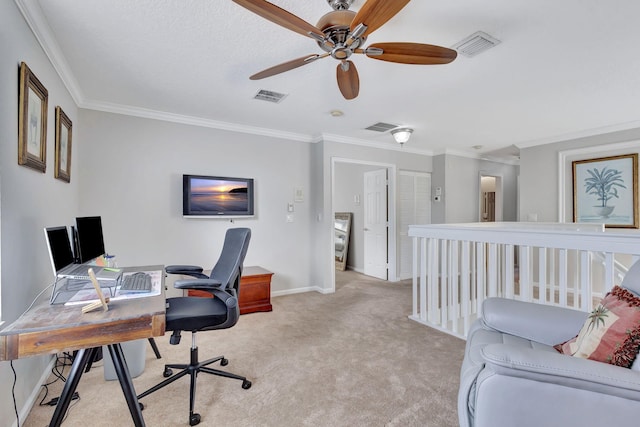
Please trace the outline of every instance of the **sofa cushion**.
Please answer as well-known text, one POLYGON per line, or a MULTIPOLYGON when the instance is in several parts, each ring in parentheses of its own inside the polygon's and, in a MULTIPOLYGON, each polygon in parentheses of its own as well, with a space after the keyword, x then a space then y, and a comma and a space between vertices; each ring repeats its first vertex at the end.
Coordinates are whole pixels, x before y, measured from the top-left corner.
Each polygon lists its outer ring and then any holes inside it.
POLYGON ((624 367, 630 367, 636 358, 640 345, 640 298, 622 287, 615 286, 602 300, 598 306, 591 312, 577 336, 554 347, 561 353, 597 361, 604 362, 624 367))

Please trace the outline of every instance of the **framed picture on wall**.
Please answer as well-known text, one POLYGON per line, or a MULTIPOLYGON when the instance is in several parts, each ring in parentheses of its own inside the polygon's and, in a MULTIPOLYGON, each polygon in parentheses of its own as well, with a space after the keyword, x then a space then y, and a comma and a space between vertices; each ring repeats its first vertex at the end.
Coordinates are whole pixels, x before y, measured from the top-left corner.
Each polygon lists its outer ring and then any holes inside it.
POLYGON ((638 213, 638 153, 632 154, 597 158, 572 162, 573 180, 573 200, 574 222, 604 223, 606 227, 639 228, 638 213))
POLYGON ((64 112, 61 107, 57 106, 56 111, 55 153, 55 170, 54 174, 55 178, 68 182, 70 182, 71 163, 72 143, 72 122, 64 112))
POLYGON ((46 169, 46 151, 48 91, 31 71, 26 63, 22 62, 20 68, 19 95, 19 111, 18 150, 18 164, 35 169, 44 173, 46 169))

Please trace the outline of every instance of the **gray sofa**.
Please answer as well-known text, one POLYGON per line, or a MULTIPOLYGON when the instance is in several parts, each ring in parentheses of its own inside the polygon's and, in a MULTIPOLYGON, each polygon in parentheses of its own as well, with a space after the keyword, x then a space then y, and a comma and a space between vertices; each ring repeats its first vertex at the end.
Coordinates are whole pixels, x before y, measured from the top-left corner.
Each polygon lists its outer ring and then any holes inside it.
MULTIPOLYGON (((640 425, 640 357, 636 358, 630 369, 599 362, 561 354, 555 350, 553 346, 575 337, 589 314, 574 310, 498 298, 490 298, 483 303, 483 316, 474 323, 468 335, 464 360, 462 365, 458 398, 458 411, 460 426, 492 427, 561 426, 590 426, 609 425, 618 427, 640 425)), ((640 296, 640 261, 635 263, 626 275, 621 286, 640 296)))

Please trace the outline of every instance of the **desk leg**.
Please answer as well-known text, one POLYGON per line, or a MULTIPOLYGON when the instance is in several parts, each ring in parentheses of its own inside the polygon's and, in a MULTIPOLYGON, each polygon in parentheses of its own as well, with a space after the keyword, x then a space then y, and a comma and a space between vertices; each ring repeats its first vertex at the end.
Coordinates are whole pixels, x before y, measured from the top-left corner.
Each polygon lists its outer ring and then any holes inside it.
POLYGON ((50 427, 59 427, 62 423, 71 401, 73 394, 76 390, 77 386, 84 371, 90 360, 93 360, 96 349, 94 348, 79 350, 73 362, 71 370, 64 387, 51 420, 50 427))
POLYGON ((108 345, 108 347, 123 393, 126 400, 133 420, 136 427, 144 427, 145 423, 141 411, 129 371, 126 362, 120 343, 116 344, 108 345))

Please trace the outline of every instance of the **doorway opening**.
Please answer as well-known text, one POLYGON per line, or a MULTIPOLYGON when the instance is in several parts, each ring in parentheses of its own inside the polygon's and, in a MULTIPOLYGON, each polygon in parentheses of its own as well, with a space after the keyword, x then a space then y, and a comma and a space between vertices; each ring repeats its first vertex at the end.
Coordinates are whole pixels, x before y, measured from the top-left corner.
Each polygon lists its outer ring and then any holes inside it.
POLYGON ((480 172, 479 181, 479 205, 478 222, 488 222, 503 221, 503 181, 501 175, 480 172))
MULTIPOLYGON (((365 205, 368 201, 365 192, 365 173, 384 170, 386 177, 386 202, 376 205, 385 211, 386 219, 383 224, 387 238, 384 247, 378 246, 378 256, 382 250, 387 258, 384 267, 387 273, 386 280, 396 281, 396 228, 395 185, 396 165, 350 159, 340 158, 331 158, 331 217, 335 218, 336 212, 343 213, 348 212, 352 213, 352 220, 351 233, 346 261, 348 269, 364 274, 365 270, 364 250, 365 246, 365 205)), ((332 259, 330 272, 331 284, 330 292, 335 292, 336 286, 336 274, 335 263, 332 259)), ((336 242, 334 220, 327 222, 331 225, 328 230, 331 234, 331 247, 335 257, 335 248, 336 242)))

